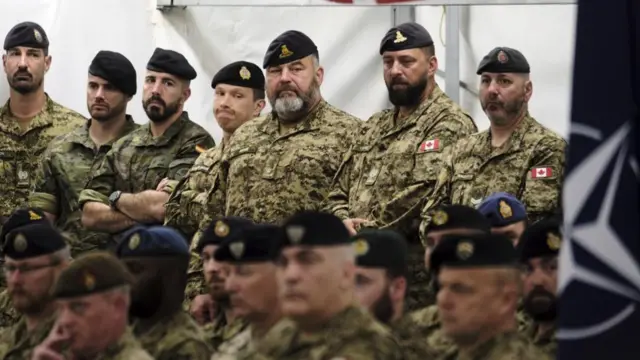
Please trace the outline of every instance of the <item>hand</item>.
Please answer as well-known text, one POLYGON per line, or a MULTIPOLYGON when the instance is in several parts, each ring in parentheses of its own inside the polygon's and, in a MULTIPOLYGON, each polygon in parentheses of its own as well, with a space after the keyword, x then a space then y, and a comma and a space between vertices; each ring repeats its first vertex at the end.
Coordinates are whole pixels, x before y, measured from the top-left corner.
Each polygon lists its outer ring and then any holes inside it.
POLYGON ((360 225, 368 221, 368 220, 360 218, 351 218, 353 219, 349 219, 343 220, 343 222, 349 232, 350 235, 352 236, 356 234, 358 232, 360 225))
POLYGON ((68 346, 71 340, 70 335, 60 326, 57 323, 52 329, 48 336, 41 344, 34 348, 32 355, 31 360, 65 360, 65 357, 61 354, 64 348, 68 346))
POLYGON ((156 191, 163 191, 164 187, 169 183, 169 178, 163 178, 158 185, 156 189, 156 191))
POLYGON ((198 295, 192 300, 189 311, 191 315, 201 326, 205 324, 213 319, 216 313, 215 304, 210 294, 202 294, 198 295))

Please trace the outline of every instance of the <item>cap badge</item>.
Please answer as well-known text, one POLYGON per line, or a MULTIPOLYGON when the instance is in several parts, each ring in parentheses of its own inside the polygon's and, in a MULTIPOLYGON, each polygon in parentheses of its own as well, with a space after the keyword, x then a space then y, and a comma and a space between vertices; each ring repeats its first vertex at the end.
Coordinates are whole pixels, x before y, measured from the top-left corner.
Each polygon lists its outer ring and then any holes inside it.
POLYGON ((547 244, 550 250, 558 250, 561 246, 561 241, 560 237, 559 237, 553 233, 549 232, 547 235, 547 244))
POLYGON ((39 43, 41 43, 43 42, 43 38, 40 32, 36 29, 34 29, 34 32, 33 32, 35 40, 39 43))
POLYGON ((400 31, 396 31, 396 36, 394 42, 395 43, 400 43, 404 42, 408 40, 400 31))
POLYGON ((28 245, 28 243, 26 237, 21 233, 19 233, 15 236, 13 246, 14 246, 14 250, 18 252, 23 252, 27 249, 28 245))
POLYGON ((239 72, 240 77, 244 80, 249 80, 251 77, 251 73, 246 66, 242 66, 239 72))
POLYGON ((134 250, 139 246, 141 239, 140 235, 137 232, 130 237, 128 247, 130 248, 128 249, 134 250))
POLYGON ((291 243, 295 244, 299 244, 301 241, 305 233, 305 229, 303 226, 295 225, 291 225, 286 228, 286 230, 287 236, 291 243))
POLYGON ((222 237, 226 237, 229 233, 230 230, 228 225, 222 221, 218 220, 215 225, 214 230, 215 235, 222 238, 222 237))
POLYGON ((441 210, 439 210, 434 213, 432 221, 433 221, 434 225, 439 226, 446 224, 448 220, 448 215, 445 211, 441 210))
POLYGON ((502 217, 506 219, 511 217, 513 216, 513 212, 511 207, 503 200, 502 199, 499 203, 499 211, 502 217))
POLYGON ((96 282, 95 276, 88 272, 85 272, 83 281, 84 281, 85 288, 89 291, 93 290, 95 288, 96 282))
POLYGON ((31 209, 29 212, 29 218, 31 221, 35 221, 43 219, 42 218, 42 217, 33 211, 31 209))
POLYGON ((290 56, 294 54, 293 52, 288 49, 286 45, 282 45, 281 48, 281 53, 279 56, 279 58, 285 58, 290 56))
POLYGON ((497 59, 500 63, 504 64, 508 62, 509 60, 508 56, 507 55, 502 49, 497 55, 497 59))
POLYGON ((474 246, 472 242, 467 241, 463 241, 459 243, 458 244, 456 250, 456 254, 458 258, 462 260, 466 260, 468 259, 473 255, 474 251, 474 246))
POLYGON ((369 246, 366 240, 362 239, 357 239, 354 243, 354 249, 356 253, 357 256, 361 256, 366 254, 369 250, 369 246))
POLYGON ((245 244, 242 242, 234 242, 229 245, 230 252, 236 259, 240 259, 243 255, 245 250, 245 244))

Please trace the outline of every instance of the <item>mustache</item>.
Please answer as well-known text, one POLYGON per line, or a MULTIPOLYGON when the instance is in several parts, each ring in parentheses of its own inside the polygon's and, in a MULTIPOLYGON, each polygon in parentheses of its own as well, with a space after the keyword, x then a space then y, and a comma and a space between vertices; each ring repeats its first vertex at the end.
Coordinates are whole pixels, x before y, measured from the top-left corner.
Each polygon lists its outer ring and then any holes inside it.
POLYGON ((276 93, 278 97, 282 92, 287 91, 289 91, 294 92, 294 93, 299 95, 299 93, 297 89, 292 86, 286 86, 286 85, 276 89, 276 93))
POLYGON ((390 85, 411 85, 409 82, 401 78, 395 78, 390 81, 390 85))
POLYGON ((164 107, 166 107, 166 103, 164 101, 160 96, 156 95, 152 95, 146 102, 148 106, 151 102, 158 102, 164 107))
POLYGON ((31 79, 32 77, 32 75, 26 70, 18 70, 13 76, 14 80, 15 79, 19 77, 27 77, 31 79))

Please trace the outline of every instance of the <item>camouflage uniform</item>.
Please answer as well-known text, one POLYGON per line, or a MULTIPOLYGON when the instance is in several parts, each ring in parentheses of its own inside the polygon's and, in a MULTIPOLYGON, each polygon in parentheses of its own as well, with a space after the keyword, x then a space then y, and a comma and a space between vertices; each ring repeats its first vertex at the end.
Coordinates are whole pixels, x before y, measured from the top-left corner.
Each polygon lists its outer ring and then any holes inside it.
POLYGON ((0 329, 4 329, 13 325, 17 323, 21 316, 15 309, 13 306, 10 295, 9 296, 8 291, 5 287, 0 293, 0 329))
POLYGON ((227 323, 224 311, 219 309, 214 320, 204 326, 205 335, 212 346, 215 352, 221 344, 230 340, 246 329, 248 325, 245 321, 239 318, 235 318, 231 323, 227 323))
POLYGON ((248 351, 251 346, 252 348, 251 329, 252 328, 248 327, 247 328, 232 338, 227 341, 222 343, 211 358, 211 360, 237 360, 240 353, 248 351))
MULTIPOLYGON (((334 107, 323 100, 308 115, 285 134, 279 134, 279 121, 273 113, 268 116, 251 120, 235 131, 223 156, 221 184, 225 203, 224 215, 245 217, 259 223, 278 223, 299 210, 318 210, 329 191, 330 184, 338 169, 343 156, 352 144, 354 139, 359 133, 362 121, 334 107)), ((211 214, 222 215, 217 202, 208 209, 211 214)))
POLYGON ((23 132, 11 113, 9 107, 9 100, 0 110, 0 178, 3 184, 0 194, 0 216, 6 217, 10 215, 15 208, 25 205, 29 195, 34 187, 35 176, 41 155, 54 138, 70 132, 86 123, 87 119, 80 114, 53 101, 47 94, 46 102, 42 111, 32 119, 26 132, 23 132))
POLYGON ((437 306, 433 305, 408 314, 397 324, 393 328, 394 334, 401 345, 404 352, 405 360, 432 359, 446 354, 452 351, 456 347, 454 343, 443 334, 441 330, 441 323, 439 318, 437 306))
POLYGON ((24 317, 16 324, 4 332, 0 338, 0 342, 1 346, 6 346, 6 348, 0 349, 0 358, 4 360, 8 360, 12 359, 19 360, 29 359, 34 348, 46 339, 55 321, 55 315, 48 319, 36 327, 32 332, 28 333, 26 321, 24 317))
MULTIPOLYGON (((141 127, 114 143, 111 150, 107 153, 103 162, 95 171, 85 190, 80 193, 79 202, 81 208, 85 202, 93 201, 108 204, 108 198, 112 192, 118 190, 129 193, 138 193, 145 190, 155 190, 160 181, 166 177, 176 181, 182 178, 187 172, 199 155, 196 146, 207 148, 215 146, 214 141, 204 128, 188 119, 188 112, 183 112, 181 116, 166 130, 162 136, 156 138, 152 136, 149 124, 141 127)), ((172 189, 164 188, 169 194, 172 189)))
POLYGON ((305 359, 309 360, 330 359, 346 359, 389 360, 402 359, 401 349, 389 331, 382 325, 376 322, 365 310, 358 307, 349 307, 336 315, 317 332, 313 333, 303 333, 294 324, 279 331, 277 335, 261 342, 259 352, 248 358, 255 359, 267 358, 283 360, 292 359, 305 359))
POLYGON ((446 360, 508 360, 512 359, 525 360, 548 360, 552 359, 531 344, 527 339, 516 332, 510 332, 496 336, 482 344, 475 347, 472 351, 465 353, 460 353, 455 350, 439 359, 446 360))
POLYGON ((189 315, 181 311, 163 320, 144 333, 140 333, 134 323, 133 332, 144 349, 152 355, 155 360, 167 360, 172 359, 179 360, 183 359, 206 360, 210 359, 212 351, 209 345, 205 339, 205 335, 202 330, 189 315))
MULTIPOLYGON (((110 238, 108 234, 88 231, 81 225, 81 211, 78 205, 78 196, 85 186, 96 169, 101 163, 114 141, 104 144, 97 149, 89 133, 90 121, 83 126, 78 128, 72 132, 56 138, 49 146, 42 156, 41 165, 36 177, 35 190, 29 197, 29 205, 57 216, 56 226, 70 237, 72 255, 100 248, 106 248, 110 238)), ((119 137, 124 136, 139 127, 128 115, 125 124, 119 137)))
POLYGON ((424 231, 430 220, 430 212, 436 207, 444 203, 459 204, 475 207, 480 204, 485 197, 495 192, 507 192, 517 197, 526 207, 529 219, 533 222, 543 217, 554 214, 560 203, 560 195, 562 184, 566 142, 563 138, 540 124, 527 113, 507 142, 499 148, 492 148, 490 129, 460 140, 449 149, 449 156, 440 173, 432 196, 427 202, 422 211, 423 220, 420 226, 420 235, 425 236, 424 231))
POLYGON ((143 349, 138 341, 131 333, 128 329, 122 336, 116 344, 110 346, 104 351, 97 355, 94 359, 97 360, 128 360, 132 359, 141 360, 155 360, 148 352, 143 349))
POLYGON ((556 327, 553 327, 542 333, 538 334, 538 326, 533 322, 529 322, 526 327, 521 330, 521 333, 530 339, 534 345, 551 357, 555 358, 557 351, 556 327))

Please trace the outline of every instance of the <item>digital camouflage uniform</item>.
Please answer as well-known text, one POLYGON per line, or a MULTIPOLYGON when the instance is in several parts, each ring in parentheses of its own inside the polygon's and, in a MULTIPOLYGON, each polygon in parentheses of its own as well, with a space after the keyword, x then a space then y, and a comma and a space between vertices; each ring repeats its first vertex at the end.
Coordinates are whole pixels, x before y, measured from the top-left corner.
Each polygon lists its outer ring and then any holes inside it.
POLYGON ((378 360, 389 360, 402 359, 401 349, 397 342, 385 327, 373 319, 370 314, 362 308, 351 306, 336 315, 330 320, 318 331, 314 333, 302 333, 296 325, 281 328, 279 332, 272 337, 261 342, 259 352, 252 355, 248 359, 274 359, 285 360, 294 359, 317 360, 323 359, 378 360))
POLYGON ((170 317, 163 320, 144 333, 140 333, 134 323, 133 332, 143 348, 157 360, 185 360, 189 359, 198 360, 209 360, 213 351, 205 339, 205 334, 193 319, 186 313, 180 311, 170 317))
POLYGON ((356 141, 356 145, 346 154, 326 203, 326 209, 342 219, 361 218, 369 220, 364 227, 392 228, 406 236, 410 244, 410 273, 407 308, 411 310, 428 305, 424 294, 428 278, 424 269, 424 249, 418 238, 421 208, 433 189, 442 163, 442 150, 464 136, 477 132, 477 128, 473 120, 436 85, 429 97, 407 119, 396 121, 397 110, 388 109, 374 115, 365 123, 366 133, 356 141))
POLYGON ((494 337, 482 344, 474 348, 471 352, 461 353, 458 351, 453 351, 439 358, 442 360, 510 360, 514 359, 523 360, 552 360, 547 355, 533 345, 529 340, 522 336, 517 332, 508 332, 494 337))
POLYGON ((17 323, 20 319, 20 315, 13 306, 10 295, 9 296, 8 291, 5 287, 0 293, 0 329, 5 329, 17 323))
POLYGON ((401 346, 406 360, 433 359, 446 354, 455 348, 455 344, 442 333, 441 329, 441 323, 439 319, 437 306, 432 305, 425 308, 409 313, 397 324, 393 327, 393 331, 401 346))
MULTIPOLYGON (((29 205, 43 210, 56 216, 56 226, 70 237, 72 256, 91 250, 106 248, 110 241, 110 236, 104 233, 88 231, 81 225, 81 212, 78 202, 79 195, 103 160, 106 154, 117 139, 101 146, 97 149, 89 133, 91 120, 84 125, 69 133, 56 138, 49 146, 42 156, 41 165, 36 176, 35 191, 29 198, 29 205)), ((118 138, 122 137, 139 127, 128 115, 125 124, 118 138)))
POLYGON ((27 331, 27 325, 24 317, 16 324, 9 328, 5 329, 0 338, 0 359, 7 360, 20 360, 29 359, 31 353, 35 347, 45 340, 51 330, 55 321, 55 317, 53 316, 40 324, 29 333, 27 331))
POLYGON ((425 236, 424 231, 430 221, 431 211, 438 206, 447 203, 477 207, 485 197, 495 192, 507 192, 517 197, 526 207, 529 220, 533 222, 549 215, 553 215, 560 204, 560 195, 562 186, 566 141, 557 134, 541 125, 527 113, 507 142, 498 148, 492 148, 490 129, 472 135, 460 140, 449 149, 447 159, 439 174, 433 195, 427 202, 422 211, 423 220, 420 226, 420 236, 425 236))
POLYGON ((212 322, 208 323, 204 326, 204 331, 207 338, 214 351, 215 352, 221 344, 233 338, 246 329, 248 325, 245 321, 239 318, 235 318, 231 323, 228 324, 223 310, 219 310, 212 322))
POLYGON ((26 132, 22 131, 17 121, 12 115, 9 108, 9 100, 0 110, 0 177, 3 185, 0 194, 0 216, 7 217, 17 208, 26 204, 28 197, 34 186, 36 171, 40 161, 40 157, 50 143, 59 135, 66 134, 83 125, 88 120, 80 114, 53 101, 47 94, 46 102, 42 111, 32 119, 26 132))
POLYGON ((526 327, 521 330, 522 334, 529 338, 533 344, 552 358, 555 358, 557 351, 558 346, 556 336, 556 328, 554 327, 550 328, 546 331, 538 334, 538 326, 533 322, 529 322, 526 327))

